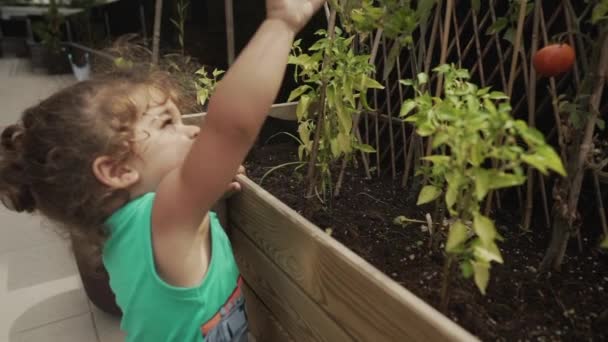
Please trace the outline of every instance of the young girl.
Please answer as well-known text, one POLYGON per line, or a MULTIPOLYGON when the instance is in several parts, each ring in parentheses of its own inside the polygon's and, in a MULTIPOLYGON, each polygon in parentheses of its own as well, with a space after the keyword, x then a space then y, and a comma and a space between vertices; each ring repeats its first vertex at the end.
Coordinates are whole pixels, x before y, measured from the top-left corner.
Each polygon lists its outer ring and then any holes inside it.
POLYGON ((143 75, 125 74, 82 82, 63 90, 24 112, 21 122, 2 131, 2 151, 0 163, 0 192, 6 206, 18 211, 39 212, 66 227, 79 247, 89 246, 94 254, 101 255, 110 276, 110 283, 123 314, 121 325, 129 341, 241 341, 247 339, 247 321, 239 285, 240 280, 229 242, 216 217, 209 209, 227 191, 227 185, 238 188, 232 181, 254 140, 277 93, 284 74, 288 54, 295 35, 322 4, 322 0, 266 0, 267 18, 220 83, 210 103, 205 123, 199 128, 182 124, 178 107, 179 98, 168 77, 162 74, 143 75))

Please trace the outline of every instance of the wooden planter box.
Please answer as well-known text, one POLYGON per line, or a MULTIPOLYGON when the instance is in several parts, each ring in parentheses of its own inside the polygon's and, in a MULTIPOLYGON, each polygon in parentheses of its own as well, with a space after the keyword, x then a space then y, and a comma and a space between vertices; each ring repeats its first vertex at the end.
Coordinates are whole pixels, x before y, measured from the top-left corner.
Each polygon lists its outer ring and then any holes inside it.
POLYGON ((244 279, 251 331, 258 341, 430 341, 476 341, 475 337, 378 270, 247 178, 239 177, 244 190, 229 200, 227 210, 229 232, 237 260, 244 279))

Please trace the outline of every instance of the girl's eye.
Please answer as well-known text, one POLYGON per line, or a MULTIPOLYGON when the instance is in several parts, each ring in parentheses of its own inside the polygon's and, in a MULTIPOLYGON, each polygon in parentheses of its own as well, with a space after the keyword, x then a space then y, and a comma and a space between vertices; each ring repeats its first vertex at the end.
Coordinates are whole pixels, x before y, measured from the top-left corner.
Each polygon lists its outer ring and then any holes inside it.
POLYGON ((167 119, 163 121, 161 125, 161 129, 166 127, 172 124, 172 119, 167 119))

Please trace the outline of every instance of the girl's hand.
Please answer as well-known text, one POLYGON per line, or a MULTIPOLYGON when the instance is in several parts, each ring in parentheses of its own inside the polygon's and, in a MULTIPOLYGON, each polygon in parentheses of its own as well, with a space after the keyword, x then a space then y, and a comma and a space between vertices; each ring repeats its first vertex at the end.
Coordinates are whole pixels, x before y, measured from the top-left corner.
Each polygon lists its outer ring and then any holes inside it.
POLYGON ((277 19, 286 23, 291 30, 296 33, 309 21, 312 16, 326 0, 266 0, 267 18, 270 19, 277 19))
MULTIPOLYGON (((236 181, 232 181, 228 186, 228 188, 225 193, 222 197, 222 199, 224 199, 228 198, 241 190, 241 184, 236 181)), ((240 165, 237 171, 236 175, 246 175, 246 171, 243 165, 240 165)))

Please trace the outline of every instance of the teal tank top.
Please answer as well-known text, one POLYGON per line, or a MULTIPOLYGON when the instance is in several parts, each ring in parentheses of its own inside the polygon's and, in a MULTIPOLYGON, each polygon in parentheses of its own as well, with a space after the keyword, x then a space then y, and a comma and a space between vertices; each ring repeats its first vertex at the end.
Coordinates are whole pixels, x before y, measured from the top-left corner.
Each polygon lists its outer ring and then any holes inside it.
POLYGON ((246 341, 248 328, 243 296, 241 290, 241 280, 230 243, 215 213, 210 213, 211 258, 207 273, 199 286, 187 288, 172 286, 161 279, 155 268, 151 235, 151 217, 155 194, 149 193, 133 200, 115 212, 106 222, 110 235, 104 246, 103 253, 103 262, 110 277, 110 286, 115 294, 117 303, 123 312, 121 328, 126 334, 126 341, 202 341, 213 342, 246 341))

